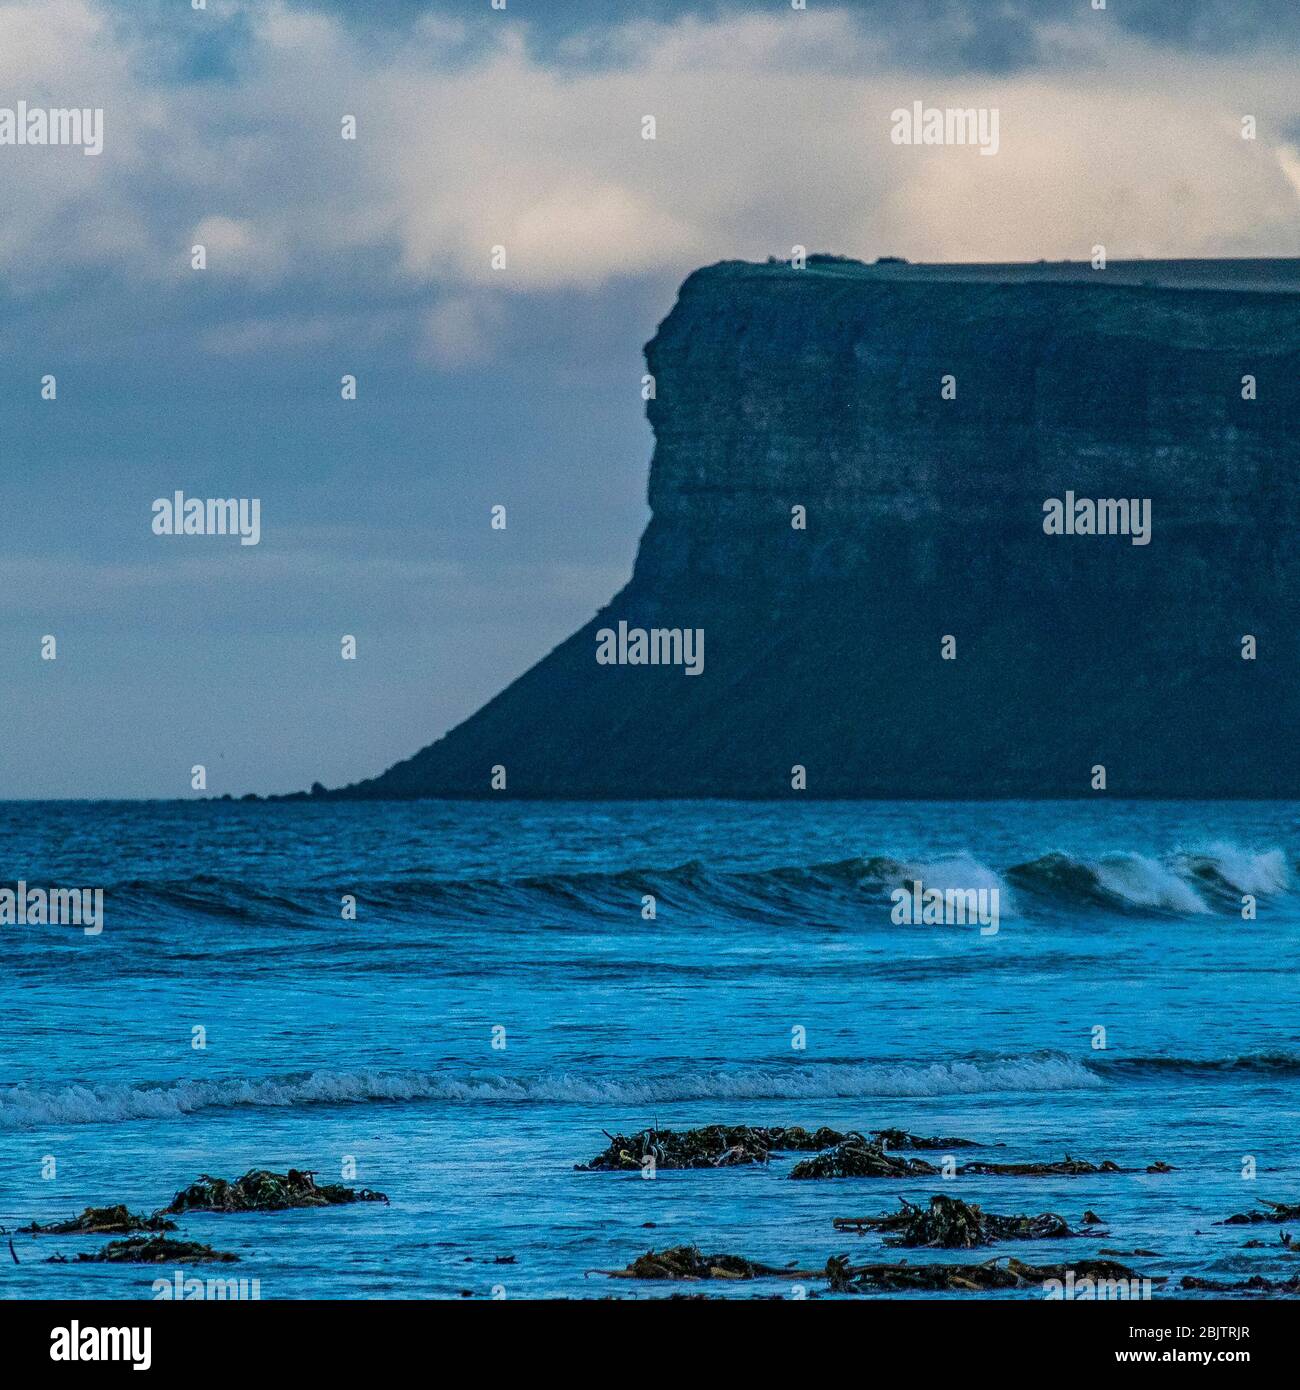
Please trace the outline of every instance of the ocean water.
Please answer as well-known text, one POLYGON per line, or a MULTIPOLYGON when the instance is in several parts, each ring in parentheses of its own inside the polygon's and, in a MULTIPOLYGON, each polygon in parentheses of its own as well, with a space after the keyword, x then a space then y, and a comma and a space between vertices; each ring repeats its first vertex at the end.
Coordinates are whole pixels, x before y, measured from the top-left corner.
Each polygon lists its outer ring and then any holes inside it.
MULTIPOLYGON (((792 803, 0 804, 0 885, 104 888, 104 928, 96 937, 69 926, 0 925, 0 1226, 52 1220, 109 1201, 153 1211, 199 1175, 296 1166, 336 1182, 350 1157, 359 1184, 387 1192, 391 1205, 183 1219, 181 1232, 242 1256, 216 1273, 259 1280, 261 1297, 662 1297, 672 1286, 603 1279, 647 1249, 685 1243, 810 1268, 829 1257, 981 1260, 995 1253, 1065 1263, 1105 1248, 1156 1252, 1125 1261, 1148 1276, 1285 1277, 1300 1269, 1275 1226, 1215 1226, 1262 1198, 1298 1202, 1300 825, 1294 803, 1127 803, 1101 800, 1051 803, 792 803), (1137 1172, 1084 1177, 788 1181, 794 1154, 757 1168, 633 1175, 575 1172, 613 1133, 716 1122, 904 1129, 980 1140, 958 1160, 1110 1159, 1137 1172), (941 1191, 1004 1213, 1100 1214, 1108 1234, 967 1252, 887 1251, 878 1237, 837 1234, 833 1217, 885 1211, 941 1191), (998 889, 999 927, 895 923, 890 890, 919 878, 924 886, 998 889), (356 896, 356 921, 341 917, 343 894, 356 896), (1257 898, 1257 919, 1242 918, 1243 894, 1257 898)), ((99 1239, 14 1236, 15 1263, 0 1245, 0 1297, 148 1297, 172 1269, 45 1262, 45 1255, 96 1249, 99 1239)), ((796 1292, 793 1280, 709 1287, 729 1297, 796 1292)))

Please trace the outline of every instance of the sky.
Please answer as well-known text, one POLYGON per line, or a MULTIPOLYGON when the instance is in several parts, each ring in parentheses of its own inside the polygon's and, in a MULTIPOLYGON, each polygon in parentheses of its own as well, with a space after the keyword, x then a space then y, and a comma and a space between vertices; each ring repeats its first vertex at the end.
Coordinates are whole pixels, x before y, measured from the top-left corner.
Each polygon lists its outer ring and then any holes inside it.
POLYGON ((598 3, 590 0, 375 0, 362 4, 223 0, 0 0, 0 105, 103 108, 103 152, 0 144, 0 797, 191 797, 191 767, 206 767, 208 794, 292 791, 372 776, 454 726, 583 623, 627 580, 642 526, 652 437, 643 417, 641 351, 693 267, 811 251, 952 261, 1128 257, 1300 255, 1300 6, 1236 0, 898 0, 598 3), (890 112, 913 103, 998 109, 999 151, 893 145, 890 112), (153 501, 186 496, 260 498, 261 540, 153 534, 153 501), (356 637, 357 660, 340 659, 342 635, 356 637))

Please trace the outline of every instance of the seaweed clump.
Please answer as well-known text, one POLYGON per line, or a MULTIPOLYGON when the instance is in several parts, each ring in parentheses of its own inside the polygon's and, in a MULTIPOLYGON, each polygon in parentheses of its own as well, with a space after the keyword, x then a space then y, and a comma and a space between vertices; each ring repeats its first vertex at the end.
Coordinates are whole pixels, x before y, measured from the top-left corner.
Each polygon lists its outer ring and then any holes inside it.
POLYGON ((47 1234, 59 1235, 70 1234, 126 1235, 135 1232, 158 1232, 176 1229, 176 1225, 160 1214, 145 1216, 131 1213, 125 1204, 102 1207, 86 1207, 78 1217, 42 1225, 35 1222, 26 1227, 19 1228, 22 1234, 38 1235, 47 1234))
POLYGON ((633 1260, 625 1269, 595 1271, 613 1278, 629 1278, 659 1280, 684 1280, 717 1279, 746 1280, 767 1276, 786 1275, 815 1276, 815 1272, 784 1269, 763 1264, 738 1255, 725 1253, 703 1254, 696 1245, 683 1245, 656 1252, 651 1250, 633 1260))
POLYGON ((846 1137, 844 1133, 824 1126, 811 1130, 798 1125, 764 1129, 759 1132, 768 1136, 769 1148, 775 1151, 818 1151, 840 1142, 846 1137))
POLYGON ((1135 1170, 1122 1168, 1111 1160, 1104 1160, 1099 1164, 1073 1158, 1067 1153, 1061 1161, 1051 1162, 1023 1162, 1001 1163, 974 1161, 961 1165, 956 1171, 961 1174, 993 1176, 1075 1176, 1130 1172, 1135 1170))
MULTIPOLYGON (((75 1262, 96 1262, 141 1264, 235 1262, 241 1258, 236 1254, 214 1250, 211 1246, 198 1242, 173 1239, 165 1236, 155 1235, 111 1241, 93 1253, 81 1252, 75 1258, 75 1262)), ((56 1255, 49 1258, 50 1263, 70 1263, 66 1256, 56 1255)))
POLYGON ((629 1136, 606 1134, 610 1145, 588 1163, 575 1165, 578 1171, 630 1171, 644 1167, 646 1160, 653 1158, 657 1169, 683 1169, 744 1166, 767 1163, 771 1154, 784 1151, 816 1153, 853 1141, 885 1149, 944 1149, 973 1146, 975 1141, 914 1135, 899 1129, 875 1130, 869 1139, 857 1132, 842 1132, 825 1127, 810 1130, 800 1125, 766 1127, 716 1124, 683 1131, 651 1128, 629 1136))
POLYGON ((649 1158, 661 1169, 692 1169, 767 1164, 771 1151, 790 1150, 814 1151, 838 1143, 846 1136, 825 1127, 810 1131, 802 1127, 754 1127, 717 1124, 684 1131, 648 1129, 629 1136, 607 1134, 609 1146, 586 1164, 574 1165, 578 1171, 616 1171, 641 1169, 649 1158))
POLYGON ((1273 1222, 1300 1221, 1300 1203, 1290 1204, 1274 1202, 1267 1199, 1255 1199, 1268 1210, 1261 1211, 1255 1210, 1245 1213, 1233 1214, 1217 1225, 1235 1225, 1273 1222))
POLYGON ((1295 1274, 1284 1280, 1274 1281, 1260 1275, 1255 1275, 1244 1281, 1234 1283, 1185 1275, 1181 1281, 1182 1289, 1216 1292, 1300 1294, 1300 1274, 1295 1274))
POLYGON ((1164 1276, 1147 1277, 1114 1260, 1086 1259, 1066 1264, 1033 1265, 1001 1256, 979 1264, 932 1263, 913 1265, 905 1261, 852 1266, 846 1256, 832 1256, 821 1271, 769 1265, 734 1254, 703 1254, 696 1245, 684 1245, 642 1254, 623 1269, 590 1271, 612 1278, 655 1280, 748 1280, 773 1276, 804 1280, 825 1277, 831 1293, 926 1291, 984 1291, 1040 1289, 1052 1280, 1082 1288, 1087 1280, 1099 1285, 1137 1282, 1166 1283, 1164 1276))
POLYGON ((290 1169, 285 1175, 266 1170, 251 1170, 233 1181, 203 1175, 194 1184, 177 1193, 165 1211, 175 1214, 191 1211, 209 1211, 225 1213, 282 1210, 347 1204, 364 1201, 389 1201, 385 1195, 365 1188, 355 1189, 333 1184, 316 1184, 313 1172, 290 1169))
POLYGON ((849 1177, 900 1177, 932 1175, 938 1170, 925 1160, 904 1158, 888 1152, 882 1144, 872 1142, 860 1134, 851 1134, 833 1147, 795 1164, 788 1176, 792 1179, 819 1179, 849 1177))
MULTIPOLYGON (((878 1177, 901 1177, 933 1174, 938 1170, 925 1160, 901 1158, 887 1151, 878 1140, 869 1140, 860 1134, 852 1133, 832 1149, 796 1164, 790 1174, 791 1178, 878 1177)), ((955 1168, 956 1174, 991 1176, 1076 1176, 1132 1172, 1107 1159, 1098 1164, 1072 1158, 1068 1153, 1060 1162, 1008 1162, 970 1161, 955 1168)))
POLYGON ((928 1150, 946 1150, 954 1148, 978 1147, 977 1141, 954 1137, 934 1137, 920 1136, 898 1129, 887 1129, 873 1132, 872 1140, 884 1147, 895 1149, 928 1150))
MULTIPOLYGON (((1125 1265, 1109 1260, 1080 1260, 1069 1265, 1057 1264, 1035 1266, 1010 1258, 1003 1265, 999 1257, 981 1264, 876 1264, 853 1267, 842 1257, 834 1257, 828 1262, 826 1272, 833 1292, 950 1291, 977 1292, 1041 1287, 1051 1279, 1064 1283, 1072 1274, 1076 1288, 1083 1280, 1123 1282, 1142 1280, 1143 1276, 1125 1265)), ((1163 1284, 1164 1278, 1156 1277, 1150 1282, 1163 1284)))
POLYGON ((1053 1213, 1007 1216, 984 1212, 980 1206, 943 1195, 934 1195, 927 1210, 900 1197, 901 1211, 875 1216, 834 1218, 836 1230, 874 1231, 889 1232, 883 1243, 889 1246, 937 1248, 971 1248, 995 1244, 1000 1240, 1066 1238, 1075 1234, 1063 1218, 1053 1213))

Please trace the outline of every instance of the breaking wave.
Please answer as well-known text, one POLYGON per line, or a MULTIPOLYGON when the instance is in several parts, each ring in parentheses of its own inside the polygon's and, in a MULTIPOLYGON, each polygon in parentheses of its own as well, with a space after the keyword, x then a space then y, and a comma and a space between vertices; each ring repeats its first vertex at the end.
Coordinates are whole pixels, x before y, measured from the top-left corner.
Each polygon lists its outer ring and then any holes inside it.
POLYGON ((1006 870, 1010 881, 1036 897, 1063 904, 1090 905, 1188 915, 1239 909, 1243 893, 1266 897, 1290 888, 1290 872, 1281 849, 1253 852, 1226 845, 1216 845, 1201 851, 1180 851, 1160 859, 1129 852, 1110 853, 1086 860, 1059 853, 1050 853, 1006 870))
POLYGON ((1095 1088, 1105 1084, 1093 1069, 1061 1055, 1030 1058, 924 1064, 825 1064, 813 1067, 752 1068, 654 1077, 587 1077, 558 1072, 520 1079, 491 1073, 319 1071, 297 1076, 141 1085, 72 1084, 56 1087, 9 1087, 0 1089, 0 1130, 179 1118, 199 1111, 248 1107, 278 1108, 323 1105, 414 1102, 627 1105, 710 1100, 727 1101, 918 1097, 1007 1092, 1049 1092, 1095 1088))
POLYGON ((1078 910, 1092 907, 1135 913, 1199 916, 1217 912, 1239 912, 1242 894, 1274 895, 1291 889, 1291 869, 1281 849, 1254 851, 1224 844, 1157 857, 1123 851, 1082 858, 1054 851, 1000 870, 965 852, 912 858, 873 856, 755 869, 721 868, 694 860, 672 867, 541 874, 508 878, 401 878, 340 885, 336 888, 267 886, 200 875, 183 882, 132 880, 105 889, 106 905, 116 919, 165 924, 171 920, 219 919, 250 925, 309 926, 337 918, 338 892, 355 892, 372 911, 397 919, 479 922, 521 921, 559 926, 597 916, 626 922, 630 904, 640 908, 642 896, 714 919, 797 924, 804 921, 861 924, 873 913, 887 922, 891 891, 920 882, 925 889, 998 890, 1001 917, 1023 916, 1026 906, 1078 910))
POLYGON ((583 1076, 560 1071, 519 1078, 488 1072, 321 1071, 283 1076, 146 1084, 72 1083, 54 1087, 0 1086, 0 1131, 72 1125, 177 1119, 202 1111, 248 1108, 272 1109, 377 1103, 544 1104, 627 1106, 715 1100, 721 1102, 912 1098, 1005 1093, 1049 1093, 1098 1089, 1120 1080, 1208 1079, 1241 1073, 1285 1077, 1300 1076, 1300 1054, 1287 1051, 1264 1051, 1216 1058, 1165 1056, 1111 1057, 1093 1054, 1086 1063, 1057 1053, 1002 1059, 921 1063, 842 1063, 629 1077, 583 1076))

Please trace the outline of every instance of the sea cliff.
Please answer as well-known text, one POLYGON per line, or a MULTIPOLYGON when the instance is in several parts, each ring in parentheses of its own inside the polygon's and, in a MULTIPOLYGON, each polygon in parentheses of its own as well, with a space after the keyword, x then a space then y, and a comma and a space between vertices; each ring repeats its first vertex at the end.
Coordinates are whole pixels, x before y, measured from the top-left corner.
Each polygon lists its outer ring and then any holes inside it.
POLYGON ((347 797, 1038 797, 1103 795, 1130 797, 1300 796, 1300 759, 1294 734, 1300 707, 1300 263, 1168 262, 1112 266, 917 267, 812 257, 807 265, 723 263, 692 273, 646 350, 655 446, 649 479, 650 518, 629 582, 589 623, 445 737, 373 779, 325 795, 347 797), (1048 501, 1126 499, 1147 506, 1149 534, 1050 534, 1043 529, 1048 501), (629 643, 608 633, 702 632, 703 668, 693 677, 679 664, 623 664, 629 643))

